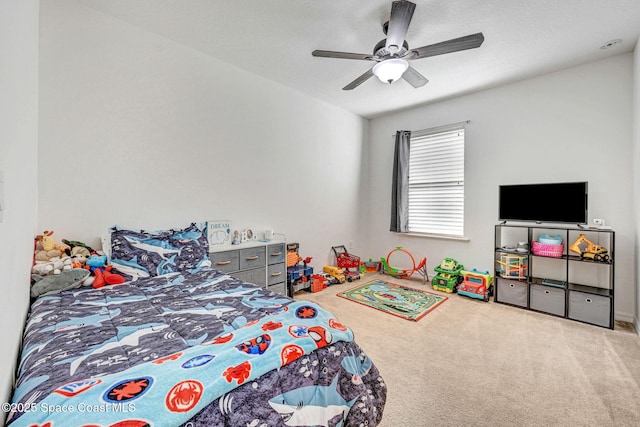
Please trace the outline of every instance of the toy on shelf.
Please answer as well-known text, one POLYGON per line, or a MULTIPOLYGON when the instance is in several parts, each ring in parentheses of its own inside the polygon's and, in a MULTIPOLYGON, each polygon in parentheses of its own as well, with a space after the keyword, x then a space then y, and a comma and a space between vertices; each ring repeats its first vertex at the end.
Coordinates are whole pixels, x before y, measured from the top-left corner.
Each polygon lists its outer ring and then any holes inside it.
POLYGON ((560 235, 551 236, 547 234, 542 234, 538 237, 537 241, 533 241, 531 247, 533 255, 557 258, 562 258, 564 251, 563 237, 560 235))
POLYGON ((587 259, 602 262, 607 262, 611 259, 608 254, 608 250, 600 245, 594 243, 587 239, 586 234, 580 234, 576 241, 568 247, 571 251, 580 255, 582 259, 587 259))
POLYGON ((487 271, 479 271, 474 268, 471 271, 461 270, 460 274, 462 278, 462 281, 459 285, 457 291, 459 295, 462 295, 477 299, 483 299, 488 302, 490 297, 493 293, 493 286, 494 277, 487 271))
POLYGON ((410 277, 414 272, 418 272, 422 276, 424 285, 429 280, 426 265, 426 257, 423 257, 416 267, 415 260, 411 253, 401 247, 397 247, 389 253, 386 258, 380 258, 381 268, 381 272, 391 275, 398 278, 403 279, 410 277), (389 262, 392 254, 397 253, 395 252, 404 253, 409 257, 412 267, 413 268, 401 269, 392 267, 389 262))
POLYGON ((299 243, 289 243, 287 246, 287 255, 286 259, 287 269, 287 277, 288 293, 291 297, 296 291, 303 289, 308 289, 311 287, 311 283, 310 279, 313 273, 313 267, 308 266, 312 258, 308 257, 304 259, 299 256, 299 243), (303 265, 299 265, 301 261, 303 265))
POLYGON ((496 270, 502 278, 517 279, 527 279, 528 261, 528 256, 502 253, 499 260, 495 260, 499 265, 496 270))
POLYGON ((432 284, 433 289, 449 293, 453 293, 457 291, 458 286, 462 280, 460 273, 465 267, 452 258, 444 258, 440 265, 433 269, 438 273, 433 279, 432 284))
POLYGON ((332 278, 335 283, 344 283, 347 279, 342 268, 337 267, 328 265, 327 265, 323 267, 323 272, 327 275, 332 278))
POLYGON ((360 267, 360 257, 352 254, 348 253, 345 246, 341 245, 342 246, 333 246, 332 249, 336 257, 336 263, 337 267, 342 269, 347 281, 350 282, 361 278, 360 267), (350 269, 355 269, 355 271, 351 271, 350 269))

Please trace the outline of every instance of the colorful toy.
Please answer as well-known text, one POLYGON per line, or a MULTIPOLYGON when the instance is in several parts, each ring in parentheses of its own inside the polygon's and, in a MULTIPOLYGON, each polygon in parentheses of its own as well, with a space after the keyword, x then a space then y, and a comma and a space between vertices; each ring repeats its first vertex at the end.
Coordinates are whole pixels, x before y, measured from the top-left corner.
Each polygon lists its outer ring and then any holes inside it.
POLYGON ((59 245, 52 236, 55 232, 45 230, 43 234, 36 236, 34 240, 34 265, 36 261, 49 261, 53 258, 58 258, 62 257, 64 252, 70 248, 66 245, 59 245))
POLYGON ((311 277, 311 292, 315 293, 320 291, 327 287, 328 286, 327 279, 324 275, 314 274, 311 277))
POLYGON ((495 260, 499 265, 497 271, 501 277, 513 279, 527 279, 528 262, 528 258, 527 256, 502 253, 499 260, 495 260))
POLYGON ((389 253, 386 258, 380 258, 380 260, 382 267, 381 269, 382 273, 387 273, 397 278, 404 279, 410 277, 414 272, 418 272, 423 277, 423 284, 429 280, 426 265, 426 257, 423 258, 416 267, 415 260, 411 253, 401 247, 397 247, 389 253), (400 270, 389 265, 389 260, 392 254, 397 252, 401 252, 406 254, 409 258, 411 260, 412 268, 400 270))
POLYGON ((462 278, 462 281, 459 285, 457 290, 458 294, 478 299, 484 299, 484 301, 489 301, 489 298, 493 292, 492 283, 493 285, 494 277, 487 271, 479 271, 474 268, 472 271, 461 270, 460 274, 462 278))
POLYGON ((370 272, 376 272, 380 271, 381 267, 381 263, 370 258, 369 261, 364 262, 365 272, 369 273, 370 272))
POLYGON ((346 277, 346 281, 350 282, 361 278, 360 267, 360 257, 348 253, 345 246, 341 245, 342 246, 333 246, 332 249, 336 257, 336 261, 337 267, 343 269, 343 273, 346 277), (356 271, 351 271, 352 267, 356 271))
POLYGON ((90 271, 93 275, 95 277, 92 284, 93 288, 100 288, 106 285, 114 285, 123 283, 125 280, 123 276, 111 272, 112 266, 107 264, 108 258, 104 255, 101 256, 94 253, 87 258, 86 262, 85 269, 90 271))
POLYGON ((452 258, 444 258, 440 265, 433 269, 438 273, 433 279, 432 284, 433 289, 449 293, 453 293, 457 291, 458 285, 462 282, 462 277, 460 274, 464 267, 452 258))
POLYGON ((342 268, 327 265, 323 267, 323 272, 333 278, 338 282, 336 283, 344 283, 347 279, 342 268))
POLYGON ((600 245, 594 243, 587 239, 586 234, 580 234, 578 238, 574 243, 569 246, 569 249, 573 252, 578 254, 584 259, 588 259, 601 262, 608 262, 610 258, 608 254, 608 250, 600 245))
POLYGON ((311 287, 311 283, 310 279, 313 273, 313 267, 307 265, 312 261, 312 257, 303 258, 299 256, 299 243, 289 243, 287 246, 287 283, 289 295, 292 296, 297 291, 303 289, 308 289, 311 287), (302 261, 302 265, 298 264, 302 261))

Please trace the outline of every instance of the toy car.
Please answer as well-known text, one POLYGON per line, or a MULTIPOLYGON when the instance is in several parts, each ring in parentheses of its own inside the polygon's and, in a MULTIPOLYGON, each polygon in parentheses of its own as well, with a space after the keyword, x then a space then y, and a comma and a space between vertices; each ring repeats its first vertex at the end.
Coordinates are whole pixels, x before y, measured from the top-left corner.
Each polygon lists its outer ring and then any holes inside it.
POLYGON ((323 272, 328 275, 334 278, 340 283, 344 283, 347 279, 342 268, 327 265, 323 267, 323 272))
POLYGON ((440 265, 434 268, 434 269, 438 274, 432 278, 432 285, 433 289, 449 293, 453 293, 457 291, 458 286, 462 280, 462 276, 460 276, 460 271, 464 268, 463 265, 457 263, 456 259, 450 258, 444 258, 440 265))
POLYGON ((469 271, 462 270, 460 273, 463 280, 459 285, 457 290, 458 294, 478 299, 484 299, 484 301, 489 301, 489 298, 493 292, 493 288, 492 286, 494 277, 487 271, 479 271, 474 268, 473 270, 469 271))

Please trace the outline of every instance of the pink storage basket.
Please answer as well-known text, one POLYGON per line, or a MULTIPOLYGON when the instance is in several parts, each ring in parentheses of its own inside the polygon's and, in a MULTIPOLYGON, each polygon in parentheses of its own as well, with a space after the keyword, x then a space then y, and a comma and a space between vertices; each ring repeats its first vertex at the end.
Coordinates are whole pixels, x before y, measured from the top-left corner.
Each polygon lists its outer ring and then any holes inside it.
POLYGON ((550 257, 559 258, 563 256, 564 246, 563 244, 546 244, 534 241, 532 243, 532 251, 534 255, 545 256, 550 257))

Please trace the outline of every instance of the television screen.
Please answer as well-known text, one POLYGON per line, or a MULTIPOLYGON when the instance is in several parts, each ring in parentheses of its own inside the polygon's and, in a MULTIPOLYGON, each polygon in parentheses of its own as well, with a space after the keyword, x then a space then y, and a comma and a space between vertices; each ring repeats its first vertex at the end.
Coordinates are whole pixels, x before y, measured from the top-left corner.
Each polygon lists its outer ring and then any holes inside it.
POLYGON ((516 185, 500 185, 499 190, 499 221, 528 221, 566 223, 584 224, 588 222, 587 209, 588 205, 587 194, 587 182, 573 182, 567 183, 530 184, 516 185))

